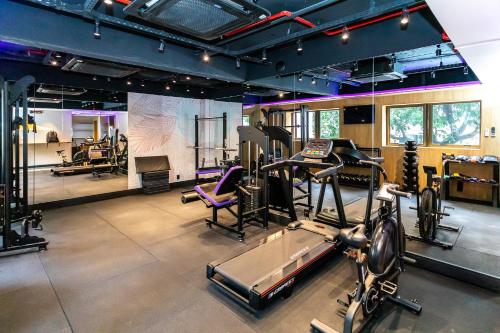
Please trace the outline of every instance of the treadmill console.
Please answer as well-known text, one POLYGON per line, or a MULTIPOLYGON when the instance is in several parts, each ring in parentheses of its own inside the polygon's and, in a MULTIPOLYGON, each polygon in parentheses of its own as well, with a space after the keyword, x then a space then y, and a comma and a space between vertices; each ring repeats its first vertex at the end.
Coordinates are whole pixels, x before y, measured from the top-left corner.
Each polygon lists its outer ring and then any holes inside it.
POLYGON ((301 154, 302 157, 310 159, 326 159, 332 151, 332 141, 328 139, 310 139, 307 143, 301 154))

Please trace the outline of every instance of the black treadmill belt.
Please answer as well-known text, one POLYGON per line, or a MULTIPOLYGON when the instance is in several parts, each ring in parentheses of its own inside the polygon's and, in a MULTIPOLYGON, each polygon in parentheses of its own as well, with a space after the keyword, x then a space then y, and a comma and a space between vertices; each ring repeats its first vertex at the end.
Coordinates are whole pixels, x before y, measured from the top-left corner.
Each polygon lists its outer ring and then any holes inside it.
POLYGON ((227 278, 244 290, 250 291, 255 285, 278 280, 291 273, 304 263, 314 258, 333 245, 325 241, 325 237, 320 234, 302 229, 298 229, 281 234, 277 233, 277 238, 244 253, 216 267, 215 271, 222 276, 227 278))
MULTIPOLYGON (((366 211, 367 201, 367 197, 363 197, 354 201, 349 204, 344 206, 344 212, 348 223, 363 223, 366 211)), ((336 209, 324 209, 320 214, 328 218, 338 221, 338 215, 336 209)), ((378 210, 380 205, 380 201, 376 199, 373 199, 372 204, 372 209, 371 211, 372 219, 378 215, 378 210)))

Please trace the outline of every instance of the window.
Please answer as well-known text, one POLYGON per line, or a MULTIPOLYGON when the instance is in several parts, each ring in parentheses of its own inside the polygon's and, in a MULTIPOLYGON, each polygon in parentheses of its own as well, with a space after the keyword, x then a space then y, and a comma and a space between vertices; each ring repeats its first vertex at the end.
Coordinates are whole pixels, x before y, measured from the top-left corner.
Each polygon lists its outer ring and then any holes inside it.
POLYGON ((424 144, 424 130, 425 126, 424 119, 424 106, 421 105, 417 106, 405 106, 389 107, 389 144, 403 144, 407 141, 415 141, 419 144, 424 144))
MULTIPOLYGON (((294 138, 299 139, 301 138, 301 119, 300 112, 295 112, 293 113, 294 117, 294 121, 293 125, 299 127, 294 127, 293 129, 294 138)), ((308 111, 308 134, 309 138, 314 138, 315 136, 315 113, 314 111, 310 111, 309 113, 308 111)))
POLYGON ((339 123, 340 125, 339 116, 339 109, 333 110, 325 110, 319 112, 319 132, 320 138, 326 139, 337 138, 340 136, 339 123))
POLYGON ((386 126, 387 132, 387 144, 401 145, 408 141, 415 141, 419 144, 428 146, 435 145, 451 145, 474 146, 480 145, 481 101, 473 101, 471 102, 441 103, 434 104, 391 106, 387 108, 387 122, 386 126))
POLYGON ((243 115, 243 120, 242 122, 243 126, 250 126, 250 116, 248 115, 243 115))
POLYGON ((480 102, 466 102, 464 103, 457 103, 435 104, 431 106, 432 118, 431 127, 432 125, 432 144, 443 145, 480 145, 480 113, 481 107, 480 102))

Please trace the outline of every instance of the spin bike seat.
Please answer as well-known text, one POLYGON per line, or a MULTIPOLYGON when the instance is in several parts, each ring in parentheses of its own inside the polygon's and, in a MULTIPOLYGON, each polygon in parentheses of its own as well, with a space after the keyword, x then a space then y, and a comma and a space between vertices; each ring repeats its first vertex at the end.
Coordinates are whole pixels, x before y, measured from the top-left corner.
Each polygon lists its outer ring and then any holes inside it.
POLYGON ((368 244, 368 240, 365 234, 365 225, 361 224, 351 228, 345 228, 341 229, 340 234, 340 240, 350 246, 357 248, 365 248, 368 244))

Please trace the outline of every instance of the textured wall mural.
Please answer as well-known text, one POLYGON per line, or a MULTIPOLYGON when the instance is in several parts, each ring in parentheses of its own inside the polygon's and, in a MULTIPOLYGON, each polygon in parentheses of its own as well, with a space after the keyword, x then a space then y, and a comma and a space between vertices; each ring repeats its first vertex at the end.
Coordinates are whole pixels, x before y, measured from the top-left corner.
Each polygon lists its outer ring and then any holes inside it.
MULTIPOLYGON (((238 138, 236 127, 241 125, 241 118, 242 105, 238 103, 230 103, 207 100, 202 100, 163 96, 129 93, 128 97, 129 117, 129 188, 135 188, 140 187, 140 178, 135 172, 134 158, 141 156, 152 156, 167 155, 172 169, 170 173, 170 182, 182 181, 194 179, 195 161, 195 153, 193 148, 195 139, 194 122, 195 115, 206 117, 220 116, 225 111, 228 115, 228 140, 226 144, 232 148, 237 148, 238 138)), ((205 158, 207 164, 214 163, 215 158, 222 159, 222 152, 210 148, 222 146, 222 122, 214 121, 200 122, 200 146, 208 148, 200 151, 200 159, 205 158)))

